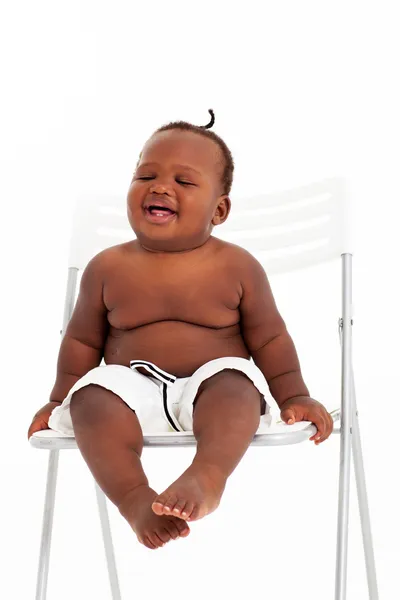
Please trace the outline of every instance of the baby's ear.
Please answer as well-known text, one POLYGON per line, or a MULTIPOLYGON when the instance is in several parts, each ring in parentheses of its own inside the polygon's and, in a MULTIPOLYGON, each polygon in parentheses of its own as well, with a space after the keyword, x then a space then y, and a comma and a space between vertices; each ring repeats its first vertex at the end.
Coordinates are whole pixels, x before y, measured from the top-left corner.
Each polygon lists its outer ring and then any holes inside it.
POLYGON ((224 195, 219 198, 218 203, 213 220, 213 225, 219 225, 225 222, 227 219, 231 209, 231 202, 229 196, 224 195))

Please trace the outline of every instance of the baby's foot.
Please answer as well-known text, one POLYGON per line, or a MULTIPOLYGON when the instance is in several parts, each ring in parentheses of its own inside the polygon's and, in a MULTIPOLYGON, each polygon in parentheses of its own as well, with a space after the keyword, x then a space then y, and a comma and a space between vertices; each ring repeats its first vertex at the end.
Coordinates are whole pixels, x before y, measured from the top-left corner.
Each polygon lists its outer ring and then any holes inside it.
POLYGON ((192 521, 200 519, 212 512, 218 507, 226 482, 226 477, 225 477, 206 466, 195 465, 191 465, 177 480, 153 501, 152 508, 157 515, 169 516, 174 516, 187 521, 192 521))
POLYGON ((158 516, 151 510, 152 503, 157 496, 156 492, 146 485, 143 485, 136 488, 127 496, 119 507, 119 511, 128 522, 135 532, 140 543, 151 549, 155 549, 162 546, 172 539, 176 539, 180 537, 186 537, 190 532, 188 525, 183 521, 171 515, 167 516, 158 516))

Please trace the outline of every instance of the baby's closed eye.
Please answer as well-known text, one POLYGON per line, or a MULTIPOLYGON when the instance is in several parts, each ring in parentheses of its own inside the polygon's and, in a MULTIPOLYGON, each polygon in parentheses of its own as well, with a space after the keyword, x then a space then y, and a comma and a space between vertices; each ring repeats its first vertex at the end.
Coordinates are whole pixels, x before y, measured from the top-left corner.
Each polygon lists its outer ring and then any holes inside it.
MULTIPOLYGON (((193 183, 185 180, 179 179, 175 179, 176 182, 182 185, 194 186, 197 185, 193 183)), ((155 179, 155 177, 144 176, 136 178, 139 180, 146 181, 147 181, 155 179)))

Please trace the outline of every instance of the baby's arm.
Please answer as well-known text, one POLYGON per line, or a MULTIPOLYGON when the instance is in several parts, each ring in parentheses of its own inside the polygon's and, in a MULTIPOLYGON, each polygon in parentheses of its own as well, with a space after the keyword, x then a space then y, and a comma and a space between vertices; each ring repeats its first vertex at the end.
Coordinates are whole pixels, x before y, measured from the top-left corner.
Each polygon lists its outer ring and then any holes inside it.
POLYGON ((300 369, 299 361, 293 341, 277 308, 265 271, 260 263, 246 250, 243 255, 242 284, 243 293, 240 306, 242 336, 255 363, 263 373, 271 393, 279 407, 288 399, 299 396, 309 396, 309 392, 304 382, 300 369))
POLYGON ((56 381, 50 395, 50 401, 62 402, 73 385, 90 370, 99 365, 103 356, 103 352, 108 330, 107 310, 103 300, 103 291, 104 253, 99 253, 89 262, 82 275, 78 298, 71 318, 69 322, 60 346, 57 365, 57 374, 56 381))
POLYGON ((35 432, 48 428, 48 421, 52 412, 64 399, 76 381, 93 368, 100 364, 108 331, 107 310, 103 301, 103 276, 106 257, 105 250, 94 257, 88 264, 83 272, 77 301, 60 346, 57 364, 57 375, 55 383, 50 395, 50 401, 35 414, 28 431, 28 440, 35 432))
POLYGON ((242 264, 242 296, 240 306, 242 335, 255 363, 263 373, 268 384, 271 393, 281 410, 281 418, 286 424, 291 424, 297 421, 310 421, 316 426, 317 432, 309 439, 317 444, 326 440, 333 431, 333 420, 321 403, 311 398, 302 376, 298 358, 294 344, 277 309, 266 274, 261 264, 248 252, 244 250, 242 264))

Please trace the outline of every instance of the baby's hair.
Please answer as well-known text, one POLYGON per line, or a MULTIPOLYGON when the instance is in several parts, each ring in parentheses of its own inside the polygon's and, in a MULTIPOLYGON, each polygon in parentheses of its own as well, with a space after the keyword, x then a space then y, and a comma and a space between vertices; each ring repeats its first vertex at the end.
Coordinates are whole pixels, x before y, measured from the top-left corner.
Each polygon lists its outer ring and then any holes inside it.
POLYGON ((163 131, 177 129, 185 131, 190 131, 199 134, 212 140, 217 143, 223 154, 225 164, 222 176, 223 193, 229 195, 232 186, 234 166, 234 163, 232 155, 226 143, 216 134, 209 129, 215 124, 215 117, 213 109, 208 109, 211 116, 211 120, 206 126, 199 126, 183 121, 171 122, 157 129, 153 135, 163 131))

